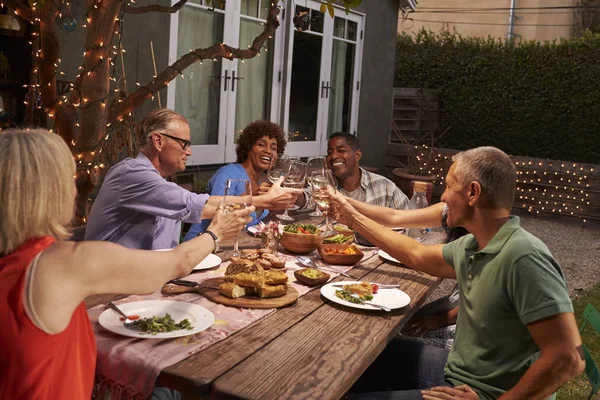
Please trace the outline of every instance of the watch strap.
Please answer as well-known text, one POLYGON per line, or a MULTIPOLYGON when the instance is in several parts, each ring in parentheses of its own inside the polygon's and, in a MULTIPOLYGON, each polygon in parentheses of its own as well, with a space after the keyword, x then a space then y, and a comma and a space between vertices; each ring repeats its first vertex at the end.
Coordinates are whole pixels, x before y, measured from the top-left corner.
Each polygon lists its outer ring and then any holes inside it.
POLYGON ((213 253, 220 251, 220 241, 217 236, 216 234, 209 230, 205 230, 207 231, 203 232, 209 235, 213 238, 214 242, 214 248, 213 253))

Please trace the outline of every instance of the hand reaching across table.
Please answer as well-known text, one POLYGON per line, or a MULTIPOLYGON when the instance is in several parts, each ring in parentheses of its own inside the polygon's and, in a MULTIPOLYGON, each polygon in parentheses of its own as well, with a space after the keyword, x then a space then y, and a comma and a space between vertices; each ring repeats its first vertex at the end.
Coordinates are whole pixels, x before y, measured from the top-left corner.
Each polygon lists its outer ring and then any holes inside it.
POLYGON ((284 179, 282 176, 277 182, 271 185, 269 182, 265 182, 260 185, 258 195, 253 198, 254 204, 260 205, 260 208, 264 208, 272 210, 282 210, 293 206, 299 195, 303 193, 303 189, 287 188, 281 186, 284 179))

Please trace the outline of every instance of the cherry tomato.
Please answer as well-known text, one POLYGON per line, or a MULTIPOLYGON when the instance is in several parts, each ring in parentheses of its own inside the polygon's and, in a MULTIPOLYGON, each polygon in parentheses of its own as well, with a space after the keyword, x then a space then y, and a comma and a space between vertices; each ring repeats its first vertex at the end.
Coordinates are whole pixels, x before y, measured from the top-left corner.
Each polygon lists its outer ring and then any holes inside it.
POLYGON ((374 294, 376 294, 378 292, 379 286, 377 284, 373 283, 374 284, 370 284, 372 285, 373 293, 374 294))

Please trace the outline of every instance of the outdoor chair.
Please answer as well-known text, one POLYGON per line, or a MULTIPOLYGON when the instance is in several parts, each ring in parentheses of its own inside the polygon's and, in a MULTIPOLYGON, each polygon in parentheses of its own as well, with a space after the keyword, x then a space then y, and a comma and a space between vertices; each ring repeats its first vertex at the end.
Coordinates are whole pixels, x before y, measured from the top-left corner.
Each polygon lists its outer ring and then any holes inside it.
MULTIPOLYGON (((600 388, 600 371, 597 365, 592 358, 587 348, 584 343, 583 347, 585 360, 586 363, 585 372, 592 386, 592 390, 588 398, 590 400, 597 393, 600 388)), ((598 334, 600 334, 600 313, 589 303, 584 310, 584 321, 580 328, 580 334, 582 334, 588 323, 593 327, 598 334)))

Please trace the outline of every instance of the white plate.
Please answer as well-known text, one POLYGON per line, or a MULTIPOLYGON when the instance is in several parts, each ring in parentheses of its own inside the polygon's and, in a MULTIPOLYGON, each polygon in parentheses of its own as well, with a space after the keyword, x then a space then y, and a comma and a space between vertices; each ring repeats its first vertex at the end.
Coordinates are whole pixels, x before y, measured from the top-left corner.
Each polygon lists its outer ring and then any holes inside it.
MULTIPOLYGON (((373 295, 373 300, 368 301, 378 304, 386 306, 391 309, 396 309, 404 307, 410 303, 410 297, 404 292, 396 288, 394 289, 380 289, 377 293, 373 295)), ((327 284, 321 288, 321 294, 329 300, 342 305, 354 308, 369 310, 379 310, 379 308, 372 306, 352 303, 338 298, 335 294, 336 290, 341 290, 341 288, 332 286, 335 285, 356 284, 356 281, 338 281, 327 284)))
POLYGON ((397 263, 401 263, 401 262, 390 255, 386 252, 384 250, 380 249, 378 252, 378 255, 383 258, 389 261, 391 261, 397 263))
MULTIPOLYGON (((212 268, 218 266, 222 263, 222 259, 218 256, 212 253, 211 253, 204 259, 198 264, 194 267, 194 271, 198 270, 202 270, 212 268)), ((173 249, 157 249, 153 251, 170 251, 173 249)))
POLYGON ((254 225, 249 227, 248 226, 247 231, 253 235, 257 232, 257 227, 258 226, 254 225))
POLYGON ((117 306, 127 315, 137 315, 141 318, 147 318, 155 316, 163 317, 167 312, 177 322, 187 318, 193 327, 193 330, 178 330, 171 332, 158 333, 155 335, 144 333, 124 327, 119 315, 112 309, 107 309, 100 314, 98 321, 100 325, 111 332, 130 337, 149 339, 161 339, 181 337, 191 335, 207 329, 213 324, 215 319, 213 313, 204 307, 191 303, 168 300, 147 300, 121 304, 117 306))

